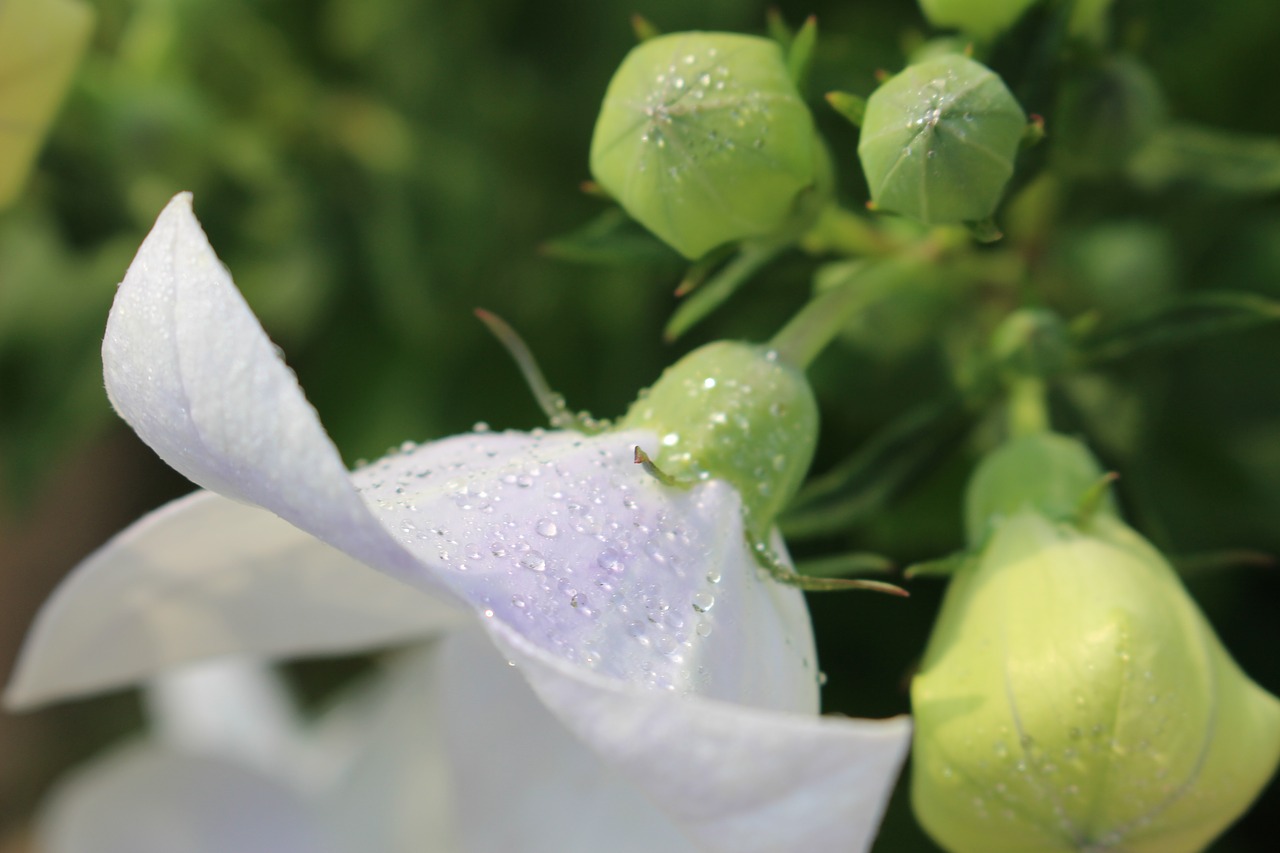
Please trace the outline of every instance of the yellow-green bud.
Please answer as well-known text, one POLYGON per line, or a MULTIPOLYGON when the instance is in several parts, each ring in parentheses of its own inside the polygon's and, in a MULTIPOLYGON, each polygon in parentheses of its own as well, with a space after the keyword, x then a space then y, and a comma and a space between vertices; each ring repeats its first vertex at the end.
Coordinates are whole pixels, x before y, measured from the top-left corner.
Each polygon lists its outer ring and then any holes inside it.
POLYGON ((906 215, 930 225, 984 220, 993 214, 1003 194, 1026 124, 1025 114, 999 76, 981 64, 958 54, 947 54, 909 66, 873 92, 867 102, 858 151, 874 206, 906 215))
POLYGON ((1071 486, 1084 486, 1098 469, 1080 445, 1056 435, 1036 448, 1037 435, 998 452, 980 468, 970 494, 970 534, 982 515, 982 551, 954 577, 912 691, 916 723, 911 796, 918 819, 934 840, 953 853, 1021 853, 1122 850, 1134 853, 1180 853, 1200 850, 1243 812, 1272 775, 1280 756, 1280 702, 1251 681, 1232 660, 1168 563, 1154 548, 1110 511, 1094 513, 1080 525, 1062 518, 1071 486))
POLYGON ((619 427, 653 429, 659 436, 660 448, 643 448, 664 473, 680 479, 722 478, 736 487, 757 533, 765 532, 802 483, 811 462, 817 438, 818 417, 816 400, 802 371, 781 361, 767 347, 723 341, 702 346, 667 369, 651 389, 633 404, 619 427))
POLYGON ((955 27, 982 40, 990 40, 1012 26, 1037 0, 920 0, 921 9, 931 24, 940 27, 955 27))
POLYGON ((686 32, 646 40, 630 52, 608 86, 591 145, 590 163, 593 177, 635 219, 689 259, 695 259, 723 243, 772 234, 787 222, 799 194, 814 183, 816 137, 812 117, 793 83, 780 47, 775 41, 737 34, 686 32))

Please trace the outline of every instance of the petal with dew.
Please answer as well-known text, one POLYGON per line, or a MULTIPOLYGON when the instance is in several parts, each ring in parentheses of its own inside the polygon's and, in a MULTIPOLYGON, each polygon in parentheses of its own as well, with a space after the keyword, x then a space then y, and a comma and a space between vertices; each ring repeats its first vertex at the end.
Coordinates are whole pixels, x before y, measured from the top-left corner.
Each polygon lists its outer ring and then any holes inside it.
POLYGON ((65 580, 40 612, 24 646, 4 700, 13 710, 131 684, 171 667, 199 659, 240 652, 270 657, 343 652, 376 647, 438 632, 456 624, 465 614, 367 567, 266 512, 203 491, 175 501, 141 519, 94 553, 65 580))
POLYGON ((317 813, 287 785, 239 765, 205 757, 188 756, 151 744, 135 744, 119 749, 85 768, 56 788, 39 822, 37 833, 41 853, 314 853, 340 853, 326 843, 317 813))
POLYGON ((190 194, 182 193, 169 203, 144 241, 118 289, 108 321, 103 347, 104 376, 109 398, 121 416, 162 459, 195 483, 231 498, 263 507, 362 561, 402 576, 415 573, 414 561, 388 537, 353 490, 340 457, 298 385, 214 253, 192 212, 190 194))
POLYGON ((355 474, 364 496, 398 540, 458 596, 472 603, 487 621, 503 625, 556 656, 595 672, 639 684, 770 708, 816 713, 818 705, 816 659, 807 610, 798 590, 763 579, 745 539, 740 498, 724 481, 712 480, 686 490, 661 484, 634 462, 634 445, 654 445, 657 437, 643 430, 586 437, 570 432, 466 434, 406 450, 355 474))
POLYGON ((873 721, 772 712, 711 700, 643 690, 570 667, 514 636, 504 646, 551 711, 605 760, 617 766, 691 838, 712 853, 787 853, 798 850, 836 853, 870 848, 910 742, 910 721, 904 717, 873 721))

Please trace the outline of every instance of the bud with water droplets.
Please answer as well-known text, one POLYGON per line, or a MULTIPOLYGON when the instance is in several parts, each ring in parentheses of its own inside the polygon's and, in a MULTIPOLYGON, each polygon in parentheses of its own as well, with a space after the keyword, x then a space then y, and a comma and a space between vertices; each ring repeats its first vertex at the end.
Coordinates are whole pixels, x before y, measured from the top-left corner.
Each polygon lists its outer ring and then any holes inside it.
POLYGON ((623 429, 644 428, 657 432, 662 447, 647 450, 661 470, 674 477, 692 479, 711 477, 725 479, 739 491, 753 528, 763 534, 799 488, 808 470, 816 444, 818 421, 816 400, 802 370, 784 362, 765 346, 723 341, 699 347, 666 370, 652 388, 633 404, 620 425, 623 429))
POLYGON ((993 38, 1011 27, 1038 0, 920 0, 921 9, 931 24, 941 27, 954 27, 985 41, 993 38))
POLYGON ((1026 126, 1026 116, 999 76, 976 61, 957 54, 948 54, 909 66, 873 92, 867 101, 858 152, 875 207, 903 214, 928 224, 946 224, 986 220, 994 213, 1013 170, 1014 159, 1026 126))
POLYGON ((932 837, 952 853, 1119 850, 1170 853, 1200 850, 1244 811, 1270 777, 1280 759, 1280 702, 1249 679, 1232 660, 1166 560, 1121 520, 1108 500, 1095 501, 1103 472, 1082 444, 1058 435, 1043 433, 1018 438, 988 457, 974 475, 967 498, 966 525, 975 555, 954 577, 911 694, 916 718, 912 798, 917 817, 932 837))
POLYGON ((693 260, 724 243, 773 234, 787 224, 802 193, 815 184, 817 139, 812 118, 793 82, 780 46, 771 40, 737 34, 686 32, 649 39, 633 49, 610 82, 592 139, 590 159, 592 176, 634 218, 682 254, 693 260))

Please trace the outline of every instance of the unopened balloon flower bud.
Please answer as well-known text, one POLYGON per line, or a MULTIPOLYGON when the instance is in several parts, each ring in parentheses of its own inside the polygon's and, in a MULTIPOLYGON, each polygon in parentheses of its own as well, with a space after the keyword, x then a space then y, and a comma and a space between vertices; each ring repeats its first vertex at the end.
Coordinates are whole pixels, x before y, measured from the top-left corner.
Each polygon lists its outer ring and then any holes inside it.
POLYGON ((1027 123, 1023 111, 998 75, 979 63, 958 54, 947 54, 909 66, 877 89, 867 100, 858 151, 873 203, 879 209, 900 213, 928 224, 949 224, 985 220, 994 213, 1013 170, 1014 159, 1027 123))
POLYGON ((940 27, 954 27, 982 40, 990 40, 1014 25, 1018 20, 1038 0, 920 0, 920 6, 926 18, 934 25, 940 27))
POLYGON ((817 139, 811 115, 792 80, 780 46, 772 40, 736 34, 689 32, 652 38, 632 49, 608 86, 591 145, 590 163, 593 177, 634 218, 683 255, 693 260, 724 243, 773 234, 786 224, 801 193, 815 184, 817 139))
POLYGON ((1249 679, 1236 665, 1165 559, 1106 504, 1089 498, 1101 471, 1081 444, 1061 436, 1041 434, 1017 439, 988 457, 971 482, 967 521, 975 556, 954 576, 911 694, 917 723, 913 757, 912 801, 920 822, 935 840, 951 853, 1124 850, 1145 853, 1180 853, 1200 850, 1243 812, 1272 775, 1280 755, 1280 702, 1249 679))
POLYGON ((661 470, 672 476, 685 479, 722 478, 737 487, 754 528, 762 534, 799 488, 809 468, 816 443, 818 424, 817 403, 802 370, 784 362, 765 346, 721 341, 696 349, 666 370, 652 388, 634 403, 620 425, 623 429, 646 428, 658 433, 662 447, 647 450, 661 470))

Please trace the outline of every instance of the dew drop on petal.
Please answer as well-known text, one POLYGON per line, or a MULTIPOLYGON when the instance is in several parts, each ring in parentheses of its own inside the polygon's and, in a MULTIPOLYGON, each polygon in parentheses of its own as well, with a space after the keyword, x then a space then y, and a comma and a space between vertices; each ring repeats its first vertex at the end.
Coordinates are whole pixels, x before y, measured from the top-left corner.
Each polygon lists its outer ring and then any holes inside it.
POLYGON ((535 571, 545 571, 546 567, 545 559, 541 553, 535 550, 530 550, 521 556, 519 560, 521 567, 535 571))
POLYGON ((548 519, 540 519, 537 523, 535 527, 536 532, 541 536, 547 538, 553 538, 557 536, 559 531, 556 523, 548 519))

